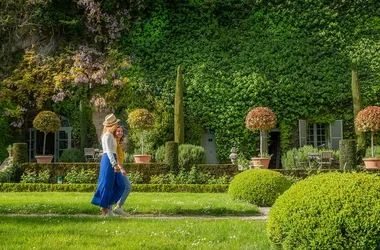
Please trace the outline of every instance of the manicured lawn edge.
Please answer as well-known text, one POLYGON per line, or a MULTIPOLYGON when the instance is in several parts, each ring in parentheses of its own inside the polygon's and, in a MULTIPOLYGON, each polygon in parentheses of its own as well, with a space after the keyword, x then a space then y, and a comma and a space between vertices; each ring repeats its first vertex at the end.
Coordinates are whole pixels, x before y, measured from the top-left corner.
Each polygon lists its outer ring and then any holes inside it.
MULTIPOLYGON (((53 184, 31 183, 0 183, 0 192, 94 192, 96 188, 97 184, 53 184)), ((222 193, 227 192, 228 188, 228 184, 132 184, 132 192, 179 192, 202 193, 222 193)))

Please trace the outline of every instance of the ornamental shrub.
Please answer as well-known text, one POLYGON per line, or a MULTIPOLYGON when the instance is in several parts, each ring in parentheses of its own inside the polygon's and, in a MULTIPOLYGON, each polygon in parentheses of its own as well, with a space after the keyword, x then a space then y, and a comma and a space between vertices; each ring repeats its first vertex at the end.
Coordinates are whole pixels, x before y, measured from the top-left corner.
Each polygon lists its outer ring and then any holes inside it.
POLYGON ((178 166, 178 142, 170 141, 168 142, 166 142, 165 147, 166 151, 165 156, 165 163, 169 165, 170 166, 170 170, 176 173, 179 171, 178 166))
POLYGON ((359 112, 355 119, 355 126, 357 130, 362 132, 366 132, 370 131, 371 133, 371 139, 372 157, 374 157, 374 148, 373 144, 374 138, 374 133, 380 130, 380 107, 376 106, 368 106, 359 112))
POLYGON ((59 161, 62 162, 83 162, 85 161, 84 156, 84 152, 81 150, 77 148, 68 148, 70 149, 66 149, 61 153, 63 154, 59 157, 59 161))
POLYGON ((27 144, 25 143, 14 143, 13 146, 13 162, 16 164, 21 164, 27 162, 28 162, 28 155, 27 144))
POLYGON ((249 202, 258 206, 272 206, 278 196, 279 196, 291 186, 291 182, 284 176, 280 173, 271 170, 263 169, 250 169, 252 170, 247 170, 235 176, 231 182, 229 187, 228 192, 229 197, 233 200, 240 200, 249 202))
MULTIPOLYGON (((187 169, 185 170, 190 170, 193 165, 196 164, 204 164, 206 161, 206 155, 205 151, 203 147, 189 144, 182 144, 178 146, 178 165, 179 169, 182 168, 187 169)), ((156 154, 156 161, 159 162, 165 162, 166 152, 166 148, 165 146, 161 146, 157 149, 156 154)))
POLYGON ((276 200, 269 214, 267 224, 267 234, 270 242, 282 249, 379 249, 380 243, 380 176, 361 173, 336 173, 322 174, 310 177, 295 184, 276 200))

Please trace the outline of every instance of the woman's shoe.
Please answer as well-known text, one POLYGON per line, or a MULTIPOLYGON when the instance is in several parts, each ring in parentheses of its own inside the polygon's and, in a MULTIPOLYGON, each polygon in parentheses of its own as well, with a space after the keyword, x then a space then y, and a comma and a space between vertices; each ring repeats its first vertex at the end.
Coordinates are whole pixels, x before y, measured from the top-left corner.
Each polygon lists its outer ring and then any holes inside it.
POLYGON ((120 216, 125 216, 129 214, 127 213, 120 207, 115 207, 113 211, 117 214, 122 215, 120 216))

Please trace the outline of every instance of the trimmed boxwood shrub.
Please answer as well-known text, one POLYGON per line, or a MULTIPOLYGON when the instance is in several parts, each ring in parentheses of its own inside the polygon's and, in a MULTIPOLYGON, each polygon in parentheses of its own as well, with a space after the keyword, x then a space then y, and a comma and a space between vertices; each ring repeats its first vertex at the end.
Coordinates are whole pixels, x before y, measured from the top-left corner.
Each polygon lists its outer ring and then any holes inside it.
MULTIPOLYGON (((97 184, 53 184, 31 183, 0 183, 0 192, 93 192, 96 190, 97 184)), ((133 184, 132 187, 133 192, 179 192, 202 193, 225 193, 228 188, 228 184, 208 184, 204 185, 200 184, 185 184, 181 185, 175 184, 133 184)))
POLYGON ((282 249, 379 249, 380 243, 380 177, 372 174, 358 173, 328 173, 310 177, 295 184, 276 200, 269 214, 267 222, 267 234, 270 242, 282 249))
POLYGON ((14 143, 13 146, 13 163, 16 164, 21 164, 23 163, 28 162, 28 157, 27 144, 25 143, 14 143))
POLYGON ((165 156, 165 160, 164 162, 169 165, 171 171, 175 172, 176 174, 179 170, 178 165, 178 142, 170 141, 168 143, 167 141, 165 145, 166 151, 165 156))
POLYGON ((263 169, 250 169, 252 170, 247 170, 235 176, 230 185, 228 191, 229 197, 233 200, 240 200, 249 202, 258 206, 272 206, 278 196, 279 196, 291 186, 291 182, 281 174, 277 172, 271 170, 263 169))
POLYGON ((62 162, 83 162, 85 161, 84 154, 83 150, 81 150, 77 148, 68 148, 70 149, 66 149, 61 153, 63 154, 59 157, 59 161, 62 162))

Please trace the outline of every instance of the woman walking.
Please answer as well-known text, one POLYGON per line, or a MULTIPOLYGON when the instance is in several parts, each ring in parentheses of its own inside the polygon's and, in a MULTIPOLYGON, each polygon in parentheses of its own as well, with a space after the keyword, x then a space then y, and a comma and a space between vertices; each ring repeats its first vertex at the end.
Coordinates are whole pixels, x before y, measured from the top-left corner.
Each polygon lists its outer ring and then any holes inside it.
POLYGON ((113 211, 118 214, 124 216, 128 215, 127 214, 122 208, 124 204, 132 189, 132 187, 129 179, 126 172, 123 168, 122 165, 124 161, 124 150, 122 146, 122 143, 124 139, 124 130, 122 126, 118 126, 116 132, 116 137, 117 147, 116 151, 117 159, 118 163, 121 168, 121 172, 124 180, 125 185, 125 189, 121 197, 113 211))
POLYGON ((116 156, 116 151, 117 145, 115 137, 115 133, 117 129, 119 120, 112 114, 108 114, 105 118, 103 131, 101 139, 102 141, 103 155, 100 164, 100 169, 98 181, 98 185, 93 198, 91 202, 92 204, 100 206, 102 210, 102 216, 114 216, 110 208, 114 204, 120 199, 125 189, 125 183, 121 173, 120 172, 120 167, 117 161, 116 156))

